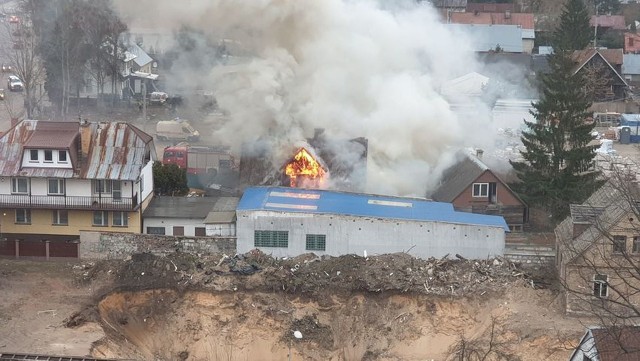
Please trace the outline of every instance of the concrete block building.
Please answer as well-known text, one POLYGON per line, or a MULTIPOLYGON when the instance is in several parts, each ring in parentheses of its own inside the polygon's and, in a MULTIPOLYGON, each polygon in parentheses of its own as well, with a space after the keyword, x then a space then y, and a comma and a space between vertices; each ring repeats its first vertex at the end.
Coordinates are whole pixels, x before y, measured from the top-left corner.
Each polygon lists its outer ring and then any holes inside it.
POLYGON ((503 254, 506 233, 509 229, 503 217, 475 214, 455 211, 452 204, 429 201, 423 199, 370 195, 366 194, 279 187, 254 187, 246 189, 237 207, 237 247, 240 254, 257 248, 276 257, 289 257, 311 252, 322 255, 338 256, 348 254, 368 255, 403 252, 422 258, 461 255, 467 258, 479 259, 503 254))

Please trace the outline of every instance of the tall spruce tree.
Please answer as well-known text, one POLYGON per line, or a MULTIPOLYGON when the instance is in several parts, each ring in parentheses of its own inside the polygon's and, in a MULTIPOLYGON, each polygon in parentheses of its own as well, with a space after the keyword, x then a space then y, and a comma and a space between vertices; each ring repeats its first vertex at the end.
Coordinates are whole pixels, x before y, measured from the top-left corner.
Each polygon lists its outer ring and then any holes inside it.
POLYGON ((591 133, 595 124, 588 111, 591 103, 585 91, 585 78, 580 74, 573 74, 574 64, 569 51, 557 50, 549 57, 550 73, 542 77, 541 99, 533 105, 534 109, 531 113, 537 118, 535 122, 525 122, 528 129, 523 132, 521 139, 525 147, 521 153, 523 161, 511 162, 520 182, 513 185, 515 191, 521 195, 530 205, 537 206, 547 210, 555 221, 563 219, 567 215, 569 203, 582 203, 601 183, 598 179, 599 173, 593 167, 596 146, 589 145, 592 139, 591 133))
POLYGON ((560 19, 560 23, 554 34, 552 44, 555 49, 572 50, 581 50, 588 46, 592 39, 593 34, 589 23, 590 17, 584 2, 584 0, 567 0, 564 6, 560 19))

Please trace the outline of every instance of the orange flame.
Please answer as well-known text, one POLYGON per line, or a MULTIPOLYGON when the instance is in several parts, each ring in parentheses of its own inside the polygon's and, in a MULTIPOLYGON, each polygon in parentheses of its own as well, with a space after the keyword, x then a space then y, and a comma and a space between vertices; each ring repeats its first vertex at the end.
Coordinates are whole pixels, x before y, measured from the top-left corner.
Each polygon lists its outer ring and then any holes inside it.
POLYGON ((285 166, 285 174, 290 178, 290 187, 298 187, 303 183, 307 186, 319 187, 320 183, 325 175, 325 171, 321 166, 306 149, 301 148, 293 158, 291 162, 285 166), (306 182, 302 182, 305 180, 312 180, 311 185, 306 182))

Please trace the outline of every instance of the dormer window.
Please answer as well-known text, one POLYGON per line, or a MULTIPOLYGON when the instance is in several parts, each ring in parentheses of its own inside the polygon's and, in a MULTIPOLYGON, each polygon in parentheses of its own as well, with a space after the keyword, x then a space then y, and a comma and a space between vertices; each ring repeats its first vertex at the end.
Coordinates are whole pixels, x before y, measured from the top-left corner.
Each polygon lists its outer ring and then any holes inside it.
POLYGON ((35 162, 37 162, 39 159, 39 154, 38 150, 32 149, 34 150, 30 150, 30 161, 35 162))
POLYGON ((67 161, 67 152, 63 150, 60 150, 58 154, 58 162, 62 163, 66 163, 67 161))
POLYGON ((45 150, 44 153, 44 162, 53 162, 53 151, 51 150, 45 150))

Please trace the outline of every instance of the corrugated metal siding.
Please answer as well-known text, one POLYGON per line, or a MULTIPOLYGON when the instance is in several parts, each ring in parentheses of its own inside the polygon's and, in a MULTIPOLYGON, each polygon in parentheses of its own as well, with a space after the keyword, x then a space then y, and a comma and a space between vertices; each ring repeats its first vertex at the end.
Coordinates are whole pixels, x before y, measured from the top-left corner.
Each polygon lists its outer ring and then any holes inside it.
POLYGON ((99 124, 94 124, 92 142, 86 166, 81 173, 81 178, 92 179, 133 180, 137 180, 144 165, 144 158, 148 148, 147 144, 137 133, 132 127, 125 123, 101 123, 99 124))
MULTIPOLYGON (((80 175, 74 175, 73 169, 38 168, 21 168, 24 144, 32 138, 39 124, 44 128, 56 125, 50 124, 43 125, 47 121, 29 120, 24 120, 8 131, 0 139, 0 176, 12 176, 70 178, 123 180, 137 180, 140 175, 141 170, 145 165, 144 160, 146 152, 151 151, 150 143, 153 139, 145 133, 143 137, 140 130, 126 123, 117 122, 109 123, 93 123, 88 125, 91 129, 91 142, 87 158, 82 161, 80 175)), ((70 149, 71 160, 76 163, 76 157, 77 149, 70 149)), ((78 147, 78 142, 74 141, 72 148, 78 147)), ((73 131, 72 127, 67 125, 66 129, 73 131)), ((37 143, 31 146, 38 147, 37 143)), ((80 125, 76 123, 76 128, 80 125)))

